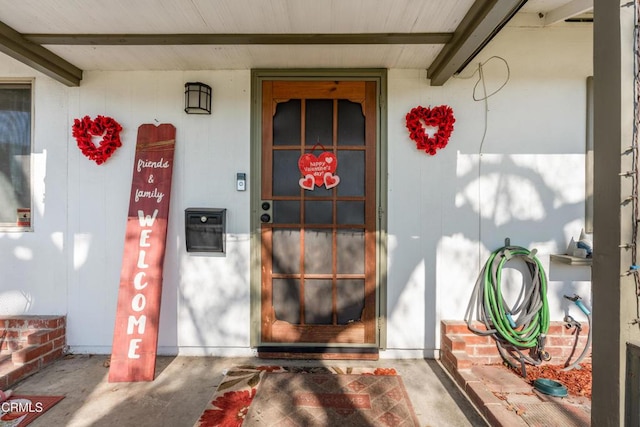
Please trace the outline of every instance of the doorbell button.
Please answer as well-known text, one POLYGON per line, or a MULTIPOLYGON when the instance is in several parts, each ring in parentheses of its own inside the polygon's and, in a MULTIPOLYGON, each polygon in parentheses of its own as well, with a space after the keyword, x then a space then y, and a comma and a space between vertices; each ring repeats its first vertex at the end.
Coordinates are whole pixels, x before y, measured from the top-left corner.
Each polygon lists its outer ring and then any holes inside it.
POLYGON ((237 191, 245 191, 246 189, 246 174, 244 173, 237 173, 236 176, 236 187, 237 191))

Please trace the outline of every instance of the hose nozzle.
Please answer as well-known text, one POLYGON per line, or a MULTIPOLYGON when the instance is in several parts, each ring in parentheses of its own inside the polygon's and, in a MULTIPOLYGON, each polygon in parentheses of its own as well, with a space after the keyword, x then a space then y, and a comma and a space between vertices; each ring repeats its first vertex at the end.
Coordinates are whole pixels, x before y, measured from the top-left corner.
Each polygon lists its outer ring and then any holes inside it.
POLYGON ((564 320, 566 329, 577 328, 579 331, 582 328, 581 323, 576 320, 571 316, 570 315, 566 315, 563 320, 564 320))
POLYGON ((575 294, 572 296, 564 295, 564 298, 569 300, 575 302, 581 299, 581 297, 579 295, 575 294))

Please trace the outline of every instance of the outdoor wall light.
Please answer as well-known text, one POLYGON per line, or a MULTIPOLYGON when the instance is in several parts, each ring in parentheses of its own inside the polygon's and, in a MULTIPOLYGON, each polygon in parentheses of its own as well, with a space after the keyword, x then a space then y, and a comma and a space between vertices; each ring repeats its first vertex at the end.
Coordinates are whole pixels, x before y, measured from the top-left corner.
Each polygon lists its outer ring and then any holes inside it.
POLYGON ((189 82, 185 84, 185 112, 188 114, 211 114, 211 108, 212 88, 204 83, 198 82, 189 82))

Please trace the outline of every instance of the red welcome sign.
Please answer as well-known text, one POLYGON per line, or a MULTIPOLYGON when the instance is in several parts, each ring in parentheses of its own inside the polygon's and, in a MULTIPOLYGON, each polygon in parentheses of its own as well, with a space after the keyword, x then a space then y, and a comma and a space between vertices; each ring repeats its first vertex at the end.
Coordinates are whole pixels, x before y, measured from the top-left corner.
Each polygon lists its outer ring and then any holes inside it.
POLYGON ((299 181, 299 185, 304 189, 309 190, 313 190, 315 186, 321 186, 324 184, 327 189, 333 188, 339 184, 340 178, 335 173, 337 166, 337 158, 335 154, 331 152, 325 151, 316 157, 313 153, 304 153, 299 159, 298 163, 299 169, 303 177, 299 181))
POLYGON ((155 373, 163 268, 168 220, 176 128, 171 124, 162 124, 157 127, 151 123, 139 126, 125 239, 125 244, 118 296, 118 302, 108 382, 153 381, 155 373))

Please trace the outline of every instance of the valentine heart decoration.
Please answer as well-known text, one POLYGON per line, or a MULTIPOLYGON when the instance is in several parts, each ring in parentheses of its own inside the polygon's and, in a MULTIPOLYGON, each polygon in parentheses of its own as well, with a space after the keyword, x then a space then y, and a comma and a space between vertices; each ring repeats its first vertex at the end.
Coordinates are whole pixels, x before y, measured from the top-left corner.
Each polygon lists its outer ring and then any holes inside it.
POLYGON ((420 106, 413 108, 406 116, 406 126, 409 132, 411 139, 415 142, 418 149, 422 150, 431 155, 435 155, 437 150, 446 147, 454 127, 455 119, 451 107, 444 105, 431 108, 427 108, 420 106), (427 132, 427 128, 433 128, 437 129, 431 137, 427 132))
POLYGON ((122 129, 121 125, 112 118, 99 115, 93 121, 88 115, 81 119, 74 119, 74 124, 72 128, 72 135, 76 140, 78 146, 84 155, 95 162, 99 165, 105 162, 114 153, 116 149, 122 145, 119 134, 122 129), (102 138, 97 146, 93 141, 93 137, 102 138))
POLYGON ((340 177, 329 172, 324 173, 324 182, 326 189, 330 189, 337 186, 340 182, 340 177))
POLYGON ((312 191, 314 189, 315 185, 315 180, 313 175, 309 174, 299 180, 299 184, 303 189, 312 191))
POLYGON ((340 181, 339 177, 335 173, 337 166, 337 156, 332 152, 324 151, 317 157, 311 153, 306 153, 301 156, 298 161, 299 170, 304 177, 299 180, 299 184, 303 189, 312 191, 315 187, 324 185, 328 190, 338 185, 340 181))

